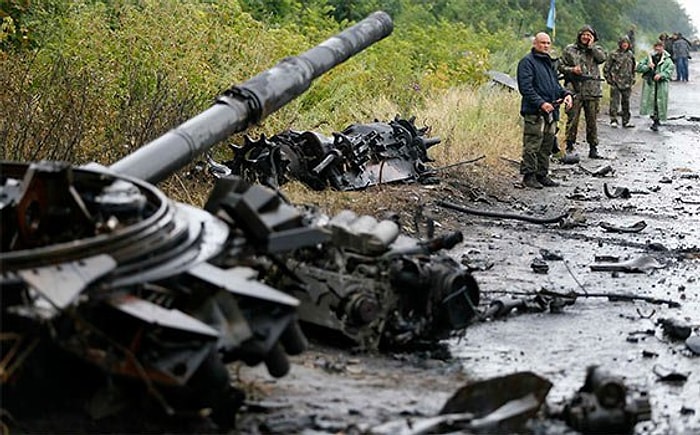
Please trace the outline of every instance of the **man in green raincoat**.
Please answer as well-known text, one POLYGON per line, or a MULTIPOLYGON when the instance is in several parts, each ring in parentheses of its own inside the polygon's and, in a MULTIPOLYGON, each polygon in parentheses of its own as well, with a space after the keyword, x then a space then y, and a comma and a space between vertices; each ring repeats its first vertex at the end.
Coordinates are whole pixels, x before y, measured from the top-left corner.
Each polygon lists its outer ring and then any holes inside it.
POLYGON ((640 114, 644 116, 649 115, 653 122, 650 128, 657 132, 661 121, 667 120, 667 114, 669 83, 672 77, 674 66, 670 54, 664 50, 664 45, 663 41, 658 41, 654 44, 652 52, 638 63, 636 71, 642 74, 643 82, 640 114))

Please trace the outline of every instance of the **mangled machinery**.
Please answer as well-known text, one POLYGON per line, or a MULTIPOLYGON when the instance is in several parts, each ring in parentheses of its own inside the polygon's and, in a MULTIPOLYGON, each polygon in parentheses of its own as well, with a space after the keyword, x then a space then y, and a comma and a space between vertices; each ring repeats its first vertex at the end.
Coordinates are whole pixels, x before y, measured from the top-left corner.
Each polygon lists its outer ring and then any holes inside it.
POLYGON ((337 339, 338 333, 350 343, 365 349, 415 349, 429 347, 463 329, 476 318, 480 294, 477 283, 469 272, 452 258, 442 253, 462 241, 462 233, 455 232, 423 241, 401 234, 397 223, 392 220, 377 220, 370 216, 358 216, 346 209, 321 226, 331 234, 330 241, 297 250, 266 278, 266 282, 291 294, 300 299, 299 318, 306 324, 314 325, 323 336, 332 331, 337 339))
POLYGON ((297 299, 257 280, 253 258, 316 244, 328 238, 322 230, 306 226, 300 213, 270 190, 235 179, 220 179, 203 210, 172 201, 153 186, 222 140, 271 114, 307 89, 312 80, 392 32, 392 21, 386 13, 378 12, 301 55, 285 59, 272 68, 223 93, 212 107, 110 166, 72 167, 61 162, 1 163, 0 208, 2 219, 0 265, 2 354, 0 360, 3 409, 20 418, 23 413, 70 401, 81 390, 87 390, 78 406, 90 409, 93 418, 113 413, 115 397, 136 389, 170 415, 201 415, 204 409, 223 427, 232 423, 241 395, 231 387, 226 364, 237 360, 252 365, 264 362, 273 376, 283 376, 288 370, 287 354, 301 353, 306 342, 297 325, 297 299))
POLYGON ((380 184, 402 181, 415 181, 428 182, 434 180, 435 171, 425 164, 432 161, 426 151, 441 141, 436 137, 425 137, 428 127, 417 128, 414 119, 402 119, 398 117, 387 123, 377 121, 367 124, 354 124, 330 137, 311 131, 299 132, 290 130, 275 135, 268 139, 264 136, 255 141, 246 136, 243 146, 233 147, 234 159, 223 163, 232 173, 240 175, 250 182, 258 182, 275 188, 291 180, 299 180, 315 190, 322 190, 328 187, 342 191, 357 190, 380 184))

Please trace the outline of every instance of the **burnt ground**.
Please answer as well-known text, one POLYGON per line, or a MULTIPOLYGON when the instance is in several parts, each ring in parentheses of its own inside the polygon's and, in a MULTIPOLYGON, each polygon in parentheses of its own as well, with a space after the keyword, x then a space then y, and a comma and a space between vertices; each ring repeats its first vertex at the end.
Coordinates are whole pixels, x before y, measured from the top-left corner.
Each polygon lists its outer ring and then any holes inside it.
MULTIPOLYGON (((424 204, 423 213, 435 220, 438 232, 459 228, 466 239, 450 253, 472 268, 482 293, 482 309, 496 298, 525 297, 541 289, 580 294, 575 303, 556 313, 513 313, 501 319, 471 325, 457 338, 443 342, 451 357, 428 353, 367 355, 336 349, 327 344, 312 343, 310 350, 293 359, 291 374, 275 381, 262 368, 232 367, 248 392, 251 407, 239 417, 238 431, 245 433, 342 433, 365 430, 392 420, 436 415, 447 399, 465 383, 521 371, 532 371, 554 383, 546 399, 550 409, 563 405, 583 383, 587 366, 598 365, 621 377, 631 391, 648 392, 652 410, 652 420, 636 425, 635 433, 697 433, 700 429, 700 360, 687 349, 683 341, 671 338, 658 323, 662 319, 675 318, 692 327, 694 336, 700 334, 700 78, 700 59, 691 60, 691 83, 671 83, 669 119, 657 133, 649 129, 650 121, 634 114, 635 129, 611 129, 605 106, 598 118, 603 160, 589 160, 583 134, 578 145, 582 157, 579 165, 552 164, 552 173, 562 186, 539 191, 520 188, 516 165, 500 174, 490 174, 477 163, 463 170, 444 174, 438 186, 402 186, 393 191, 408 199, 400 215, 411 216, 417 204, 424 204), (572 225, 536 224, 512 219, 481 217, 447 209, 436 204, 439 198, 476 209, 548 217, 567 212, 576 219, 566 220, 572 225), (593 271, 596 256, 612 256, 624 261, 648 256, 661 267, 644 273, 593 271), (627 294, 678 301, 680 308, 640 301, 614 301, 599 294, 627 294), (535 273, 531 265, 543 249, 559 253, 563 261, 547 260, 548 273, 535 273), (626 227, 642 221, 647 225, 640 233, 619 233, 606 231, 600 223, 626 227), (612 192, 616 187, 629 189, 629 198, 609 198, 603 191, 606 182, 612 192), (687 381, 667 382, 660 376, 668 372, 687 376, 687 381), (589 172, 609 165, 613 171, 605 177, 595 177, 589 172)), ((635 95, 632 102, 636 114, 639 95, 635 95)))

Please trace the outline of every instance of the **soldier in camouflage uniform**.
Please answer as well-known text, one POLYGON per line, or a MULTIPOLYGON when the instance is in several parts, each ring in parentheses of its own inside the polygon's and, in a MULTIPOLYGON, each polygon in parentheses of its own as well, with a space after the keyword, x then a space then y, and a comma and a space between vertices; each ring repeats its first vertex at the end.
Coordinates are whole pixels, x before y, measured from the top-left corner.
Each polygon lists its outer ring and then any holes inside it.
POLYGON ((601 158, 597 151, 598 143, 596 119, 599 108, 599 103, 602 96, 602 90, 599 65, 605 62, 607 55, 603 48, 597 44, 597 34, 591 26, 585 25, 579 30, 576 43, 567 45, 560 59, 559 71, 564 74, 565 86, 575 94, 574 104, 571 110, 567 111, 566 138, 566 146, 567 152, 573 151, 576 140, 581 112, 583 110, 586 122, 586 139, 589 145, 589 158, 601 158))
POLYGON ((634 56, 631 50, 631 44, 626 35, 619 39, 617 50, 609 54, 603 69, 604 78, 610 86, 610 106, 609 111, 611 127, 618 128, 617 116, 621 114, 622 120, 622 126, 626 128, 632 128, 635 126, 630 123, 630 98, 632 87, 635 82, 635 72, 636 64, 634 56))

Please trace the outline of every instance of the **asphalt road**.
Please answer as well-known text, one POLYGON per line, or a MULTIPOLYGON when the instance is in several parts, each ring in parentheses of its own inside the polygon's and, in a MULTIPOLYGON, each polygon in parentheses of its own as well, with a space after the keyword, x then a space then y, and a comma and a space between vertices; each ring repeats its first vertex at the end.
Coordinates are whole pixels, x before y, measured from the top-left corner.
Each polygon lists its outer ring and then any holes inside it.
POLYGON ((242 413, 239 428, 242 432, 277 432, 337 433, 369 428, 391 420, 435 415, 449 396, 468 381, 486 379, 520 371, 531 371, 554 383, 546 401, 553 409, 565 403, 583 384, 587 367, 597 365, 620 377, 631 392, 648 392, 653 418, 636 426, 636 433, 700 433, 700 358, 691 354, 683 341, 668 338, 658 320, 672 317, 692 326, 694 335, 700 334, 700 58, 691 61, 690 83, 671 83, 669 119, 657 133, 649 130, 650 120, 637 116, 639 95, 633 97, 635 129, 611 129, 605 106, 599 115, 600 149, 607 160, 588 160, 583 131, 579 138, 582 157, 580 165, 553 164, 553 175, 563 185, 538 191, 513 188, 509 198, 479 207, 543 217, 570 211, 581 220, 571 228, 465 215, 432 207, 436 214, 451 215, 466 238, 451 254, 472 264, 493 265, 475 273, 486 305, 491 299, 527 296, 543 288, 564 293, 572 291, 581 294, 626 294, 678 301, 680 308, 639 301, 612 301, 604 297, 581 297, 558 313, 512 313, 505 318, 469 326, 463 337, 447 342, 454 357, 448 362, 408 355, 357 355, 317 345, 294 360, 290 375, 274 381, 261 368, 237 368, 241 380, 249 387, 249 398, 265 402, 261 412, 242 413), (661 267, 644 273, 594 271, 591 267, 601 255, 616 257, 623 261, 646 257, 661 267), (563 261, 547 261, 548 274, 535 273, 530 265, 543 249, 561 254, 563 261), (601 223, 625 228, 644 220, 646 227, 639 233, 606 232, 601 223), (629 189, 630 198, 610 198, 604 194, 604 185, 629 189), (671 383, 659 380, 664 371, 688 376, 687 381, 671 383), (588 172, 609 165, 613 172, 602 179, 588 172))
MULTIPOLYGON (((540 226, 525 223, 471 219, 465 248, 473 258, 482 256, 495 264, 492 269, 474 274, 483 292, 491 297, 503 297, 500 292, 531 292, 543 287, 560 292, 630 294, 675 300, 682 304, 680 309, 640 302, 611 302, 606 298, 580 298, 560 314, 527 314, 470 328, 464 340, 451 346, 455 355, 462 360, 463 369, 472 376, 486 378, 514 371, 531 370, 549 379, 554 385, 548 397, 549 402, 565 401, 583 382, 587 366, 598 365, 622 377, 630 389, 648 392, 652 406, 652 421, 637 427, 638 433, 700 433, 700 360, 686 349, 684 342, 671 340, 657 323, 662 318, 674 318, 694 327, 694 334, 700 334, 700 144, 700 58, 691 62, 691 83, 671 82, 669 118, 657 133, 650 130, 650 119, 633 115, 634 129, 614 129, 609 126, 608 107, 603 107, 598 119, 602 153, 609 159, 592 161, 586 157, 585 133, 579 134, 580 165, 554 165, 552 171, 562 186, 541 191, 524 191, 518 196, 526 210, 548 214, 576 210, 585 220, 585 226, 563 229, 554 225, 540 226), (597 254, 618 257, 621 261, 649 256, 665 267, 645 273, 611 273, 591 270, 597 254), (548 261, 548 274, 535 274, 529 265, 539 255, 540 248, 560 252, 565 261, 548 261), (639 233, 612 233, 599 226, 604 222, 620 226, 630 226, 640 221, 646 222, 646 228, 639 233), (610 187, 627 187, 632 193, 629 199, 611 199, 604 194, 604 182, 610 187), (657 373, 668 370, 688 375, 686 383, 661 382, 657 373), (593 177, 580 167, 594 170, 608 165, 615 171, 611 177, 593 177), (656 251, 655 247, 664 246, 668 251, 656 251), (634 334, 653 329, 653 334, 634 334)), ((633 97, 634 113, 638 113, 639 95, 633 97)))

